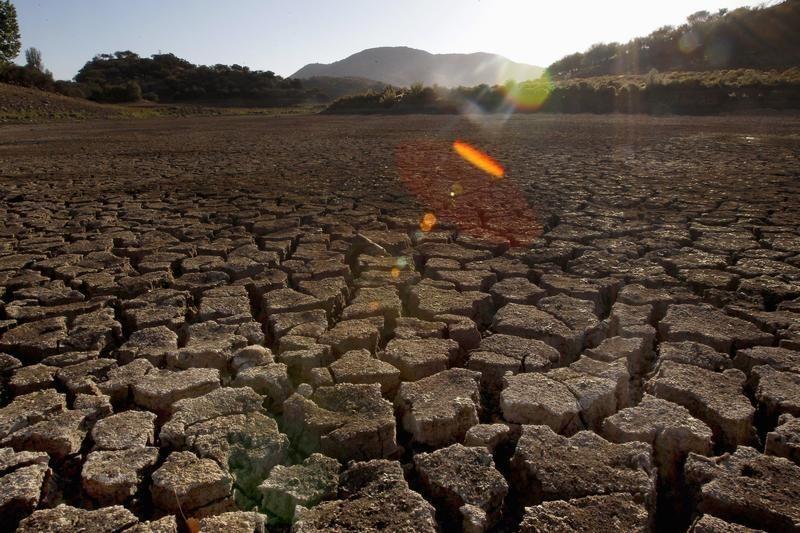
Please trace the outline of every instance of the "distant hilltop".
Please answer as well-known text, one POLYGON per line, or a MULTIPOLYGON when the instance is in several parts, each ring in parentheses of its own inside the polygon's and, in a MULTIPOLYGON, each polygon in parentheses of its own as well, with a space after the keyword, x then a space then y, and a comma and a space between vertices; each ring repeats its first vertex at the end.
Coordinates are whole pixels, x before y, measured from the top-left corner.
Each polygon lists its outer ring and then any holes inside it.
POLYGON ((418 83, 448 87, 502 84, 508 80, 522 81, 539 78, 544 69, 540 67, 514 62, 502 56, 486 53, 458 54, 433 54, 426 51, 405 47, 380 47, 365 50, 330 64, 313 63, 304 66, 290 77, 304 79, 323 76, 332 77, 356 77, 379 81, 391 85, 405 87, 418 83))

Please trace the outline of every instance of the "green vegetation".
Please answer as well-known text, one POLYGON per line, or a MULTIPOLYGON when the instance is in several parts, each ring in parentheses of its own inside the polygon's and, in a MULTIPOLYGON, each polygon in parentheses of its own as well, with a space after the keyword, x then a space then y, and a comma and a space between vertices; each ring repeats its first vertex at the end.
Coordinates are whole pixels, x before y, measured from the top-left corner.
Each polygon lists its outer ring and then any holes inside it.
POLYGON ((42 55, 36 48, 26 50, 26 66, 19 66, 12 63, 0 65, 0 82, 47 91, 103 103, 129 103, 143 100, 171 104, 186 103, 207 106, 237 107, 241 108, 303 106, 325 103, 344 95, 383 89, 385 84, 360 78, 341 78, 319 77, 302 82, 298 79, 285 79, 269 71, 254 71, 239 65, 217 65, 211 66, 195 65, 172 54, 159 54, 146 58, 129 51, 101 54, 85 64, 73 81, 56 81, 44 66, 42 55))
POLYGON ((19 53, 21 45, 20 38, 21 40, 15 6, 8 0, 0 0, 0 65, 11 62, 19 53))
POLYGON ((553 63, 548 69, 553 78, 570 78, 622 74, 644 74, 654 69, 661 71, 703 71, 725 69, 752 68, 762 70, 783 70, 797 65, 800 52, 800 0, 787 0, 782 3, 767 7, 742 8, 729 12, 723 9, 716 13, 701 11, 689 16, 686 23, 678 27, 665 26, 644 37, 637 38, 625 43, 599 43, 582 53, 571 54, 553 63))
POLYGON ((449 89, 415 86, 408 89, 393 89, 340 98, 327 108, 327 113, 441 113, 478 111, 491 113, 534 112, 593 113, 712 114, 760 109, 800 109, 800 66, 780 72, 744 69, 704 72, 681 72, 659 73, 653 70, 649 74, 606 76, 552 81, 547 77, 518 84, 510 82, 502 86, 483 86, 449 89))
POLYGON ((111 54, 101 54, 86 63, 74 79, 88 98, 96 101, 115 102, 133 101, 136 90, 129 84, 136 83, 145 99, 162 102, 203 102, 213 104, 225 104, 236 103, 261 106, 279 106, 300 104, 319 97, 315 92, 304 90, 299 80, 285 79, 269 71, 254 71, 239 65, 215 65, 211 66, 195 65, 172 54, 156 54, 146 59, 128 50, 111 54))

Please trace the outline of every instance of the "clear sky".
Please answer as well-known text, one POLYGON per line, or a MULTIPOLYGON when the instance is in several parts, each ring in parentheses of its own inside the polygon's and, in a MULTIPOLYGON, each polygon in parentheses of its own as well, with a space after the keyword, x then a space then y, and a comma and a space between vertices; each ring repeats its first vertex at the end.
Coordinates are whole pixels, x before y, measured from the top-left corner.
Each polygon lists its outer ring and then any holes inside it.
POLYGON ((168 51, 197 64, 235 63, 288 76, 309 62, 331 63, 368 47, 407 45, 437 53, 482 51, 501 54, 515 61, 545 66, 569 53, 586 50, 593 42, 625 41, 648 33, 666 24, 681 24, 689 14, 705 9, 713 12, 757 3, 750 0, 553 0, 548 2, 535 0, 133 0, 14 0, 19 18, 23 48, 34 46, 42 51, 45 64, 59 79, 71 79, 85 62, 98 53, 131 50, 144 56, 168 51))

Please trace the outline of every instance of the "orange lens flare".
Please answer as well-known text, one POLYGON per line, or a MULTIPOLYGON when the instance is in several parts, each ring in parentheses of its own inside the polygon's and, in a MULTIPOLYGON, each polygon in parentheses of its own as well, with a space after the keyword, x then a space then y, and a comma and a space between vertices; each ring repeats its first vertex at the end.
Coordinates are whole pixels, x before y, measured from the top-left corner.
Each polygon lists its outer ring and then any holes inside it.
POLYGON ((496 161, 488 155, 465 142, 458 140, 453 143, 454 150, 465 160, 477 168, 498 179, 504 177, 505 173, 504 168, 496 161))
POLYGON ((436 216, 432 213, 429 212, 424 215, 420 224, 420 230, 424 232, 430 232, 434 227, 437 221, 436 216))

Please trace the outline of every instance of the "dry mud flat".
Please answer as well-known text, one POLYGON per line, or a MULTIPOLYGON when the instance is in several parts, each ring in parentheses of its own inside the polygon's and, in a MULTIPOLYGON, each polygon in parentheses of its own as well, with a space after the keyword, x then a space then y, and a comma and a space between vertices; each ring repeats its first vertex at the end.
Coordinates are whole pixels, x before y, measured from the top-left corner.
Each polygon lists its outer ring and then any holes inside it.
POLYGON ((800 521, 800 121, 790 117, 746 118, 534 117, 477 123, 453 117, 333 117, 181 119, 0 128, 0 528, 27 531, 363 531, 649 531, 798 531, 800 521), (449 147, 456 138, 470 141, 506 166, 506 179, 496 182, 459 159, 449 147))

